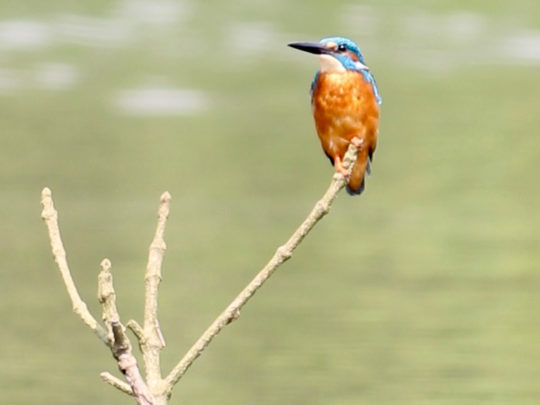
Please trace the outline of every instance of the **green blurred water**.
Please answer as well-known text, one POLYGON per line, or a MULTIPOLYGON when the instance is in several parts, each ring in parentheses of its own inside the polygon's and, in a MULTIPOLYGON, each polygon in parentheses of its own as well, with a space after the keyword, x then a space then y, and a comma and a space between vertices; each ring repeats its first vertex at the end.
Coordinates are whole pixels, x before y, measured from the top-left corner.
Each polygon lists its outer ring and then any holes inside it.
POLYGON ((162 356, 166 373, 217 314, 293 231, 328 185, 332 171, 318 144, 310 117, 308 89, 317 61, 285 47, 287 42, 340 34, 358 41, 376 77, 384 99, 379 146, 366 192, 358 199, 342 195, 317 229, 198 361, 175 390, 171 403, 200 404, 534 404, 540 394, 539 297, 540 196, 537 130, 540 126, 540 5, 534 1, 494 2, 363 2, 157 2, 129 1, 0 3, 0 178, 2 186, 1 278, 0 403, 132 403, 99 380, 99 371, 117 369, 109 353, 73 314, 50 253, 45 229, 40 219, 39 193, 45 185, 53 190, 73 276, 92 311, 99 317, 95 288, 99 263, 103 257, 111 258, 122 319, 141 319, 144 268, 160 193, 168 189, 173 196, 160 305, 160 322, 168 344, 162 356))

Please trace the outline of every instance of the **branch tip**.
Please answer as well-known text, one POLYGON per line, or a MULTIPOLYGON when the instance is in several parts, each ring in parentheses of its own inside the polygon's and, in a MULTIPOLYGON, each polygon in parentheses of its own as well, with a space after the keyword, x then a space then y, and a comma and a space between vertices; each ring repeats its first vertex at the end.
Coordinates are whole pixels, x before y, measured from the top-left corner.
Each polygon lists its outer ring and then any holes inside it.
POLYGON ((108 345, 107 331, 100 325, 97 322, 93 316, 89 311, 87 306, 80 296, 71 274, 68 264, 58 224, 58 214, 54 207, 51 190, 46 186, 42 191, 41 196, 42 198, 41 202, 43 209, 41 215, 47 229, 52 253, 64 283, 65 287, 70 298, 73 310, 81 319, 99 338, 103 342, 108 345))
POLYGON ((167 191, 166 191, 161 195, 160 200, 163 203, 169 203, 172 198, 171 194, 167 191))
POLYGON ((48 197, 49 199, 52 195, 51 189, 47 187, 44 187, 42 190, 41 195, 42 199, 46 198, 48 197))
POLYGON ((108 258, 104 258, 101 262, 100 265, 103 271, 110 271, 111 266, 112 266, 111 262, 108 258))

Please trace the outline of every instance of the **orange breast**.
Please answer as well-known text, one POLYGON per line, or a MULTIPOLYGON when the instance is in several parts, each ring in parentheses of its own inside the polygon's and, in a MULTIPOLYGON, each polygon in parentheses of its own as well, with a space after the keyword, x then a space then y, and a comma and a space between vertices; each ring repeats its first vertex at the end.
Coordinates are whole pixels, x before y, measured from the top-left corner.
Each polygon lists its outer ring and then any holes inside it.
POLYGON ((365 81, 361 73, 352 71, 344 72, 323 72, 318 75, 317 82, 313 92, 313 111, 316 128, 323 148, 328 157, 334 162, 337 156, 342 159, 347 150, 351 139, 357 137, 363 140, 363 146, 359 152, 358 159, 349 182, 352 191, 359 189, 363 182, 364 174, 368 159, 374 152, 377 140, 379 108, 371 85, 365 81))

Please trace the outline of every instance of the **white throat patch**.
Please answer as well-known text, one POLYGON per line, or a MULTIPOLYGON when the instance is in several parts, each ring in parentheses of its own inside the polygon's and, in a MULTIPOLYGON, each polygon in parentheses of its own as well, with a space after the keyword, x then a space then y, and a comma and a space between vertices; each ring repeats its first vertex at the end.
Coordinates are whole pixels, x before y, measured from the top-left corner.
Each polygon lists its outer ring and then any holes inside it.
POLYGON ((362 70, 369 70, 369 68, 365 65, 358 61, 354 63, 356 64, 355 65, 357 69, 362 70))
POLYGON ((318 56, 320 64, 320 71, 323 72, 342 72, 346 70, 343 66, 339 60, 332 56, 327 54, 322 54, 318 56))

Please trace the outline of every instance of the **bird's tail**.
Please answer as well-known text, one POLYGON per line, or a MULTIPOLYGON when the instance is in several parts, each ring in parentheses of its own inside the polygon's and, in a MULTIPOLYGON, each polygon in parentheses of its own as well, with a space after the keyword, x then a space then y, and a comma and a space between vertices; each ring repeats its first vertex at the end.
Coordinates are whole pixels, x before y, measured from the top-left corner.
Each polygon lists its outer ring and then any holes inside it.
POLYGON ((370 175, 370 165, 369 158, 366 153, 362 153, 362 151, 359 151, 358 159, 354 166, 346 188, 349 195, 360 195, 364 191, 365 185, 365 178, 366 174, 370 175))

